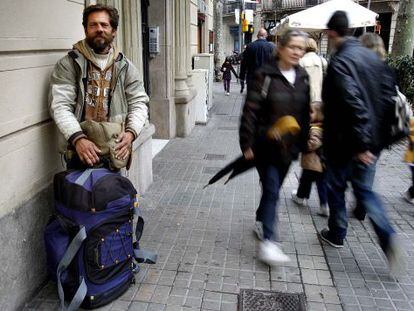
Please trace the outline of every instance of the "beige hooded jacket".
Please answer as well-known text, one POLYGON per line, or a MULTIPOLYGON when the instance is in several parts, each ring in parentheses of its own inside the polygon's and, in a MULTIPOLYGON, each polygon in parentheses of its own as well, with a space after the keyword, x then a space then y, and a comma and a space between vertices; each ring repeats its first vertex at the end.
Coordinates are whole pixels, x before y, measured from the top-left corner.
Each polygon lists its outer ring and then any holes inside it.
MULTIPOLYGON (((87 77, 87 70, 88 60, 91 60, 91 55, 85 47, 84 41, 79 41, 67 55, 58 61, 51 76, 49 95, 49 108, 51 116, 55 121, 59 130, 63 135, 66 141, 70 142, 77 136, 83 134, 80 125, 84 109, 85 85, 87 77)), ((148 110, 147 105, 149 99, 144 89, 143 82, 140 80, 138 70, 122 53, 115 51, 112 58, 109 62, 114 62, 113 88, 110 95, 111 99, 109 113, 109 122, 125 123, 125 129, 130 131, 137 137, 148 119, 148 110)))

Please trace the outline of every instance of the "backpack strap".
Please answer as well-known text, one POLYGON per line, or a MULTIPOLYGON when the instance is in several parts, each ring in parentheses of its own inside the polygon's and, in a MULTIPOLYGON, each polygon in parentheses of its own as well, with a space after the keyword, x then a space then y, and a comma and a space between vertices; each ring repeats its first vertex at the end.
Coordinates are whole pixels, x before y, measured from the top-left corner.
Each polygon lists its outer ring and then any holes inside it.
POLYGON ((61 276, 63 272, 67 269, 75 256, 81 247, 83 242, 87 236, 85 227, 81 226, 78 232, 72 240, 67 249, 63 257, 59 263, 57 270, 57 277, 58 293, 60 301, 62 311, 74 311, 78 310, 85 297, 87 293, 87 288, 85 280, 82 276, 80 279, 80 284, 72 300, 67 307, 65 303, 64 291, 61 280, 61 276))
POLYGON ((92 173, 94 169, 88 168, 76 179, 74 183, 79 185, 82 186, 83 186, 92 173))
POLYGON ((267 99, 268 92, 270 85, 271 81, 271 77, 267 75, 266 75, 264 80, 261 92, 261 95, 264 101, 265 100, 267 99))
POLYGON ((144 222, 141 210, 138 205, 137 207, 134 207, 134 215, 137 216, 137 222, 135 230, 134 254, 134 258, 138 263, 142 263, 155 264, 157 260, 157 254, 151 251, 139 248, 139 243, 138 243, 142 235, 143 230, 144 226, 144 222))
POLYGON ((155 264, 157 260, 157 254, 153 252, 143 249, 134 249, 134 256, 136 260, 138 263, 142 263, 155 264))

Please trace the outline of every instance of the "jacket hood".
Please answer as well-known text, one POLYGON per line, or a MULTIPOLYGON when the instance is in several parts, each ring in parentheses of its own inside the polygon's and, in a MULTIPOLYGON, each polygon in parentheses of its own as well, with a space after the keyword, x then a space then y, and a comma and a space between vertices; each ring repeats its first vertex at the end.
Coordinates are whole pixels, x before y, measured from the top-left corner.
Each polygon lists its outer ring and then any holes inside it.
MULTIPOLYGON (((99 66, 95 58, 93 51, 88 45, 84 39, 77 42, 77 43, 72 47, 81 53, 85 58, 91 62, 96 66, 99 67, 99 66)), ((111 46, 113 50, 111 57, 108 61, 106 68, 110 67, 113 64, 114 60, 115 62, 120 54, 120 53, 119 49, 112 44, 111 46)))

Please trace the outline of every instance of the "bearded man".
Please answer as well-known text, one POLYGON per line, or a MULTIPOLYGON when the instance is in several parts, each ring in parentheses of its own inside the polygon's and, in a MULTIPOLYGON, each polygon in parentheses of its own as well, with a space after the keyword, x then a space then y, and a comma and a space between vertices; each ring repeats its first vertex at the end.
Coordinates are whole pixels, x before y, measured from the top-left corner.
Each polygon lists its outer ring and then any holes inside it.
POLYGON ((85 33, 85 38, 74 45, 72 50, 57 63, 52 74, 49 96, 49 105, 50 113, 59 130, 66 140, 66 147, 73 156, 65 157, 68 169, 79 169, 100 164, 100 151, 96 144, 89 139, 82 130, 80 122, 87 120, 92 120, 98 122, 112 122, 124 124, 124 130, 118 137, 116 149, 116 159, 127 159, 130 155, 132 142, 137 138, 148 118, 148 109, 146 105, 149 99, 139 78, 138 69, 114 46, 113 42, 116 36, 119 19, 118 11, 110 6, 97 4, 85 8, 83 15, 83 25, 85 33))

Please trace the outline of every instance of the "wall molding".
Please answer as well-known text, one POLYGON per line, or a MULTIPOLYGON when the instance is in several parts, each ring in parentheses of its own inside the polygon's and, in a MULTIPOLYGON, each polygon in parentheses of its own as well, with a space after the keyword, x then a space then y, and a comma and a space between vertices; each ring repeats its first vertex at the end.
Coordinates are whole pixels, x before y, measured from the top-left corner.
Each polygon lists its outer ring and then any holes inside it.
POLYGON ((75 42, 74 43, 73 38, 50 38, 28 37, 0 37, 0 53, 5 52, 18 52, 25 51, 60 50, 67 50, 71 48, 75 42))

